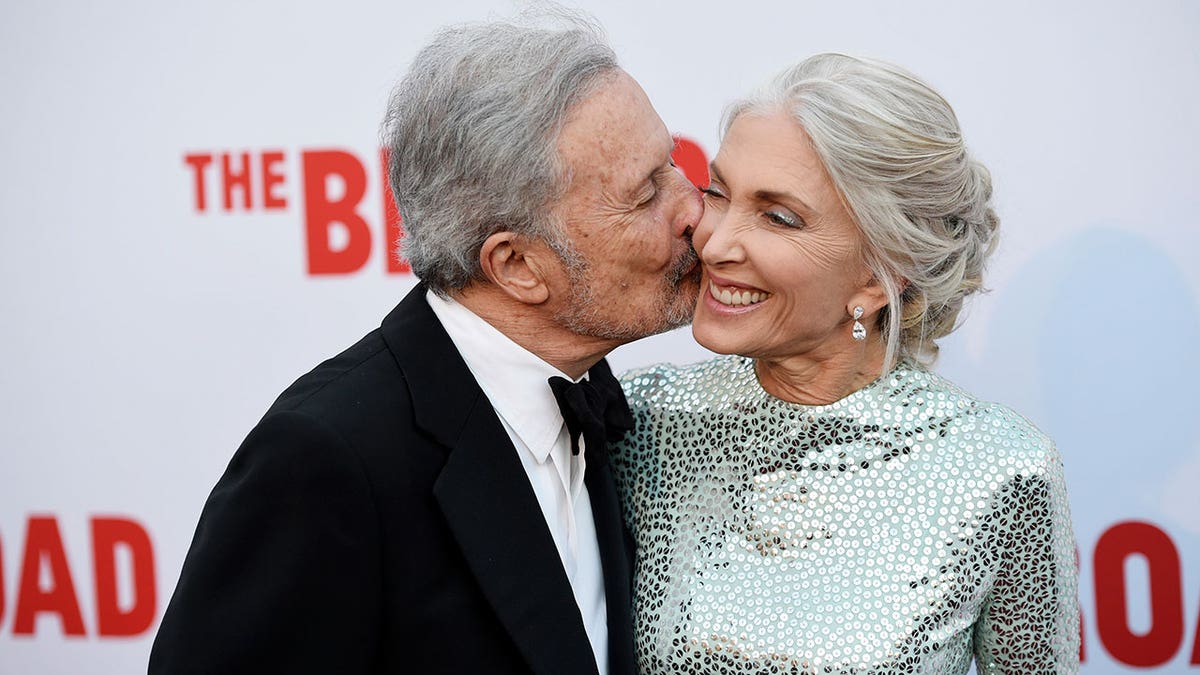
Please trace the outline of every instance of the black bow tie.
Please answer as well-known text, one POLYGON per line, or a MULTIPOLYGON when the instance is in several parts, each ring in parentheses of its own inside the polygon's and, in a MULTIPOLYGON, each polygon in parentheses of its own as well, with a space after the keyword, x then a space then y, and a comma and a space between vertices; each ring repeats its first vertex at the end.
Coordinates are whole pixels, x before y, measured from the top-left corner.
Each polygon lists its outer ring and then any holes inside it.
POLYGON ((551 377, 548 381, 564 418, 571 440, 572 454, 578 454, 580 434, 584 438, 589 462, 602 462, 607 457, 606 443, 620 440, 625 432, 633 428, 634 420, 619 383, 613 375, 606 361, 601 360, 589 372, 589 379, 576 383, 557 376, 551 377))

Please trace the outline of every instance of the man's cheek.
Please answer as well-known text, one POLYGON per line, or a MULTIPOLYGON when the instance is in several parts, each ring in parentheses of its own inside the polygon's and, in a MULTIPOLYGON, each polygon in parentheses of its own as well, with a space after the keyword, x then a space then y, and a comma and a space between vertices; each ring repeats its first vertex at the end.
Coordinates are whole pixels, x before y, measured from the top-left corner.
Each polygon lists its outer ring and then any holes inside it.
POLYGON ((632 267, 648 272, 657 272, 668 269, 673 265, 678 255, 671 241, 660 238, 648 237, 628 247, 626 252, 632 267))

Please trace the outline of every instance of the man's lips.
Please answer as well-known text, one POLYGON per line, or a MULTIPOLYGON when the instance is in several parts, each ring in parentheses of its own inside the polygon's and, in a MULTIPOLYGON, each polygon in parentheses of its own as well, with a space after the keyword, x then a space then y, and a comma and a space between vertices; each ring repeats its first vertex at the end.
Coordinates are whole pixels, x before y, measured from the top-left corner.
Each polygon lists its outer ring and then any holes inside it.
POLYGON ((674 285, 677 285, 685 279, 690 280, 698 281, 701 267, 698 255, 689 242, 685 250, 678 256, 674 260, 669 272, 669 278, 674 285))

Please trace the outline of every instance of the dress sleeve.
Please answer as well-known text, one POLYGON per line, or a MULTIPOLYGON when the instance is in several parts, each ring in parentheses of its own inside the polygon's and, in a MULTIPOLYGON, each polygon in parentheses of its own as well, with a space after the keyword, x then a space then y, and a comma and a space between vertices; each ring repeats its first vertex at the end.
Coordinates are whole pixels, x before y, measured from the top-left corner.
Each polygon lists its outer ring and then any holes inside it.
POLYGON ((1079 668, 1079 620, 1076 553, 1060 456, 1047 440, 1042 458, 1030 471, 1021 472, 1008 482, 998 497, 993 545, 996 551, 995 581, 975 626, 976 669, 981 674, 1077 673, 1079 668))

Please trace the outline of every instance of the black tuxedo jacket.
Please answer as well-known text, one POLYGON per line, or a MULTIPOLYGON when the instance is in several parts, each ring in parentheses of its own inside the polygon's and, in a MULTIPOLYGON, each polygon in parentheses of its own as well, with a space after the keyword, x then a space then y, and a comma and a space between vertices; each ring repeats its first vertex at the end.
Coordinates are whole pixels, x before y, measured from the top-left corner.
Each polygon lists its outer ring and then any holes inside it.
MULTIPOLYGON (((242 444, 207 501, 177 587, 163 619, 150 656, 149 673, 535 673, 551 675, 597 672, 580 613, 538 503, 507 432, 424 298, 425 288, 419 284, 385 319, 380 328, 298 380, 283 393, 242 444)), ((607 464, 589 465, 585 479, 592 502, 607 597, 610 673, 634 673, 631 604, 632 542, 622 525, 617 496, 607 464)))

